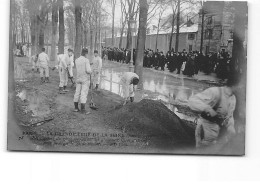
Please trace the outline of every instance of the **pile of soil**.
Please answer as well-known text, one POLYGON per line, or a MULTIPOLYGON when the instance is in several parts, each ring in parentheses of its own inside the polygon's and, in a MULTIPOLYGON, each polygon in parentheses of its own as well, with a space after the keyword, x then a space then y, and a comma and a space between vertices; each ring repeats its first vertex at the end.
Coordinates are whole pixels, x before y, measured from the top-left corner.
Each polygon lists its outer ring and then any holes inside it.
POLYGON ((137 103, 130 103, 122 107, 119 107, 114 110, 110 111, 106 118, 106 123, 116 126, 117 129, 121 129, 125 133, 126 133, 130 136, 143 138, 148 140, 149 144, 152 144, 160 147, 171 148, 171 146, 178 147, 194 146, 195 142, 194 134, 195 130, 195 124, 192 122, 182 120, 165 106, 164 104, 159 101, 156 101, 147 99, 143 99, 143 100, 137 103))

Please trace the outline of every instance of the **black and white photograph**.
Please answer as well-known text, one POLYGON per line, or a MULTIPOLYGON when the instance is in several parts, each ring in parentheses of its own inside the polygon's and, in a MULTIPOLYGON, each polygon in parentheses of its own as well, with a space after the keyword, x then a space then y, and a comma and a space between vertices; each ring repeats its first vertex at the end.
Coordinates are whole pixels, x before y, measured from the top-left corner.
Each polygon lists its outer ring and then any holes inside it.
POLYGON ((246 128, 247 53, 248 33, 248 3, 244 1, 167 0, 10 0, 8 103, 7 149, 11 151, 65 152, 137 154, 184 155, 217 155, 242 156, 246 154, 245 144, 246 128))

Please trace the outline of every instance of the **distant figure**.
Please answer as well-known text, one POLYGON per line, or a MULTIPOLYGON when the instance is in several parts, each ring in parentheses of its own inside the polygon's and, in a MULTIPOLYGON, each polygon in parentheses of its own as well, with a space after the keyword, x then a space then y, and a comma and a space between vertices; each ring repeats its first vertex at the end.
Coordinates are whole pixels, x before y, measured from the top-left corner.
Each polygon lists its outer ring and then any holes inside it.
POLYGON ((73 73, 74 61, 74 57, 73 50, 69 48, 68 51, 69 62, 68 67, 69 73, 71 78, 73 78, 73 73))
POLYGON ((64 93, 68 92, 66 89, 66 88, 68 81, 68 76, 67 72, 68 66, 66 62, 66 55, 64 54, 58 54, 57 59, 57 63, 56 68, 58 69, 59 73, 60 80, 59 87, 59 94, 66 94, 64 93))
POLYGON ((134 93, 136 86, 139 82, 139 77, 136 73, 130 72, 124 72, 122 76, 120 82, 121 86, 122 84, 122 88, 124 100, 123 106, 124 105, 130 100, 132 103, 134 100, 134 93))
POLYGON ((96 90, 98 89, 100 83, 100 79, 102 66, 102 60, 100 56, 99 57, 98 52, 99 51, 95 50, 94 53, 93 63, 91 67, 92 71, 91 80, 93 81, 91 81, 96 90))
POLYGON ((31 57, 32 67, 33 72, 36 68, 37 73, 39 71, 38 62, 38 54, 34 55, 31 57))
POLYGON ((26 58, 27 54, 27 45, 25 43, 22 47, 23 52, 23 56, 25 56, 26 58))
POLYGON ((48 84, 49 80, 49 59, 48 55, 45 52, 45 48, 42 48, 42 52, 40 53, 38 57, 38 61, 40 72, 41 81, 42 83, 47 82, 48 84))

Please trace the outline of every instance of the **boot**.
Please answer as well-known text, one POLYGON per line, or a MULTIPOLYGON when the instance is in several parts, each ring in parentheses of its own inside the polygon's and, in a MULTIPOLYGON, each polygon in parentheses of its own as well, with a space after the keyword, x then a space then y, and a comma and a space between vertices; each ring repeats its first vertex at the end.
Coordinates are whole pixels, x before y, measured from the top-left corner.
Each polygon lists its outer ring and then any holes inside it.
POLYGON ((74 102, 74 108, 75 106, 74 112, 79 112, 78 103, 79 102, 74 102))
POLYGON ((134 102, 134 97, 130 97, 130 101, 133 102, 134 102))
POLYGON ((59 87, 59 94, 65 94, 64 90, 63 92, 63 87, 59 87))
POLYGON ((81 113, 85 113, 86 112, 85 107, 85 103, 81 103, 81 113))
POLYGON ((70 90, 66 90, 66 86, 64 86, 63 89, 64 92, 68 92, 70 90))
POLYGON ((44 83, 45 82, 44 77, 41 77, 41 83, 44 83))
POLYGON ((84 114, 90 114, 90 112, 87 112, 85 108, 85 103, 81 103, 81 113, 84 114))
POLYGON ((46 77, 46 83, 47 83, 51 82, 49 81, 49 77, 46 77))

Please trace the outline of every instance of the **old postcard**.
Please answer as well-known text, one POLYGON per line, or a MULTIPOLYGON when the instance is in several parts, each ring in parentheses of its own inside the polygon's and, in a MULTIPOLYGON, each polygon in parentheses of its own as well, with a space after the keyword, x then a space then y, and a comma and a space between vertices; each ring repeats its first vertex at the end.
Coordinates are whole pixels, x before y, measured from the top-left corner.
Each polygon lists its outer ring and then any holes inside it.
POLYGON ((247 2, 239 1, 170 0, 11 0, 10 4, 9 89, 8 120, 8 150, 17 151, 78 152, 113 153, 170 154, 227 155, 245 155, 247 48, 247 27, 248 13, 247 2))

